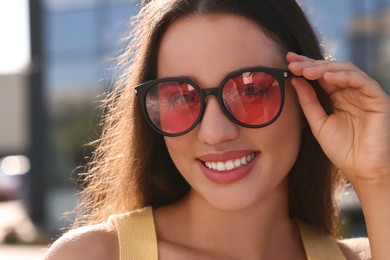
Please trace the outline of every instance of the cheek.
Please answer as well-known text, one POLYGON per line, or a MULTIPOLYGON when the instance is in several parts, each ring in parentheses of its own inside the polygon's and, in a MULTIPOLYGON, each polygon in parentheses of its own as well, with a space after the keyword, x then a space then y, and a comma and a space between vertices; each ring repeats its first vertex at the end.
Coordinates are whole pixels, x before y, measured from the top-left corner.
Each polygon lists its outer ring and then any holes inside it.
POLYGON ((187 172, 190 165, 189 160, 194 157, 191 153, 191 149, 189 149, 189 147, 193 147, 194 143, 193 139, 191 137, 191 132, 185 135, 177 137, 164 137, 165 142, 169 153, 171 158, 175 165, 178 170, 183 174, 183 172, 187 172))
POLYGON ((294 164, 300 149, 302 126, 302 115, 298 101, 294 91, 286 91, 285 103, 283 110, 279 118, 271 126, 264 128, 268 132, 265 135, 265 147, 268 152, 264 156, 271 156, 270 163, 269 167, 273 167, 280 168, 283 172, 287 173, 294 164))

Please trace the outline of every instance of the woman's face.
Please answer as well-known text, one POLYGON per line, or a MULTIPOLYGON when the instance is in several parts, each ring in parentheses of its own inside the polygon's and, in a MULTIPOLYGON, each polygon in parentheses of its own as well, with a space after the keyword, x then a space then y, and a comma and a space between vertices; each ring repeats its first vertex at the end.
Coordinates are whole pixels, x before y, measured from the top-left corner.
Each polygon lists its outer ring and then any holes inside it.
MULTIPOLYGON (((230 121, 223 113, 215 96, 207 96, 206 101, 206 109, 202 120, 191 132, 178 137, 165 137, 165 141, 171 157, 177 168, 191 186, 190 197, 205 201, 218 209, 229 210, 239 210, 272 198, 280 198, 281 194, 285 195, 287 190, 286 177, 296 159, 299 150, 301 127, 300 110, 295 93, 290 85, 286 84, 286 92, 284 109, 276 122, 264 128, 252 129, 241 127, 230 121)), ((192 16, 176 20, 165 32, 160 45, 157 64, 158 68, 158 77, 189 76, 202 88, 216 87, 227 73, 246 67, 262 66, 286 69, 287 64, 283 55, 275 42, 268 38, 257 24, 242 17, 226 14, 204 16, 192 16)))

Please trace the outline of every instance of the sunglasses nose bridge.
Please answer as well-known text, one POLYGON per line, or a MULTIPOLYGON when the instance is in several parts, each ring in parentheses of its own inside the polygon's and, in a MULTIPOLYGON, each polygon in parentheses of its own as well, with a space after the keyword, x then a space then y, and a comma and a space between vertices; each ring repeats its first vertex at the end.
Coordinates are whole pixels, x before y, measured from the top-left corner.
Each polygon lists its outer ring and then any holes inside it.
POLYGON ((204 97, 204 103, 206 103, 206 100, 207 96, 212 96, 212 95, 216 97, 218 101, 219 102, 220 102, 218 96, 219 87, 213 87, 209 88, 201 89, 202 92, 204 96, 203 99, 204 97))
POLYGON ((213 96, 217 97, 218 91, 218 87, 211 87, 213 88, 208 88, 200 90, 203 92, 205 98, 210 95, 215 95, 213 96))

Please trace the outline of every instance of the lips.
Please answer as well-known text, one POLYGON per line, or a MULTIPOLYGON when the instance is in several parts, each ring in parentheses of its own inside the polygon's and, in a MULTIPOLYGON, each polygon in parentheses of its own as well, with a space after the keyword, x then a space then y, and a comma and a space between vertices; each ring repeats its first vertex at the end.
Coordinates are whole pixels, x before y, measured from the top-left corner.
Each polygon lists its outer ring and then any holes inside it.
POLYGON ((213 153, 198 157, 198 161, 201 170, 205 177, 211 181, 217 184, 227 184, 235 182, 243 178, 250 173, 258 157, 259 157, 258 152, 251 150, 242 150, 238 151, 231 151, 220 153, 213 153))

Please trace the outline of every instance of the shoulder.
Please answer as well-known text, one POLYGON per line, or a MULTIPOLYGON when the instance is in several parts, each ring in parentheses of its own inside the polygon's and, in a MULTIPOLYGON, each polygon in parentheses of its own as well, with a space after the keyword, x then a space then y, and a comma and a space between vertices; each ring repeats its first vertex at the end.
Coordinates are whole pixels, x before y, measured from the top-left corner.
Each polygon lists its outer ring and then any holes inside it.
POLYGON ((96 260, 101 259, 119 259, 119 247, 117 235, 115 227, 112 223, 109 222, 100 224, 87 226, 72 230, 62 236, 49 247, 44 259, 46 260, 57 259, 55 260, 68 259, 92 259, 96 260))
POLYGON ((366 260, 371 259, 371 252, 368 238, 362 238, 364 237, 360 238, 355 238, 345 239, 337 241, 337 243, 339 247, 347 259, 355 260, 366 260))

